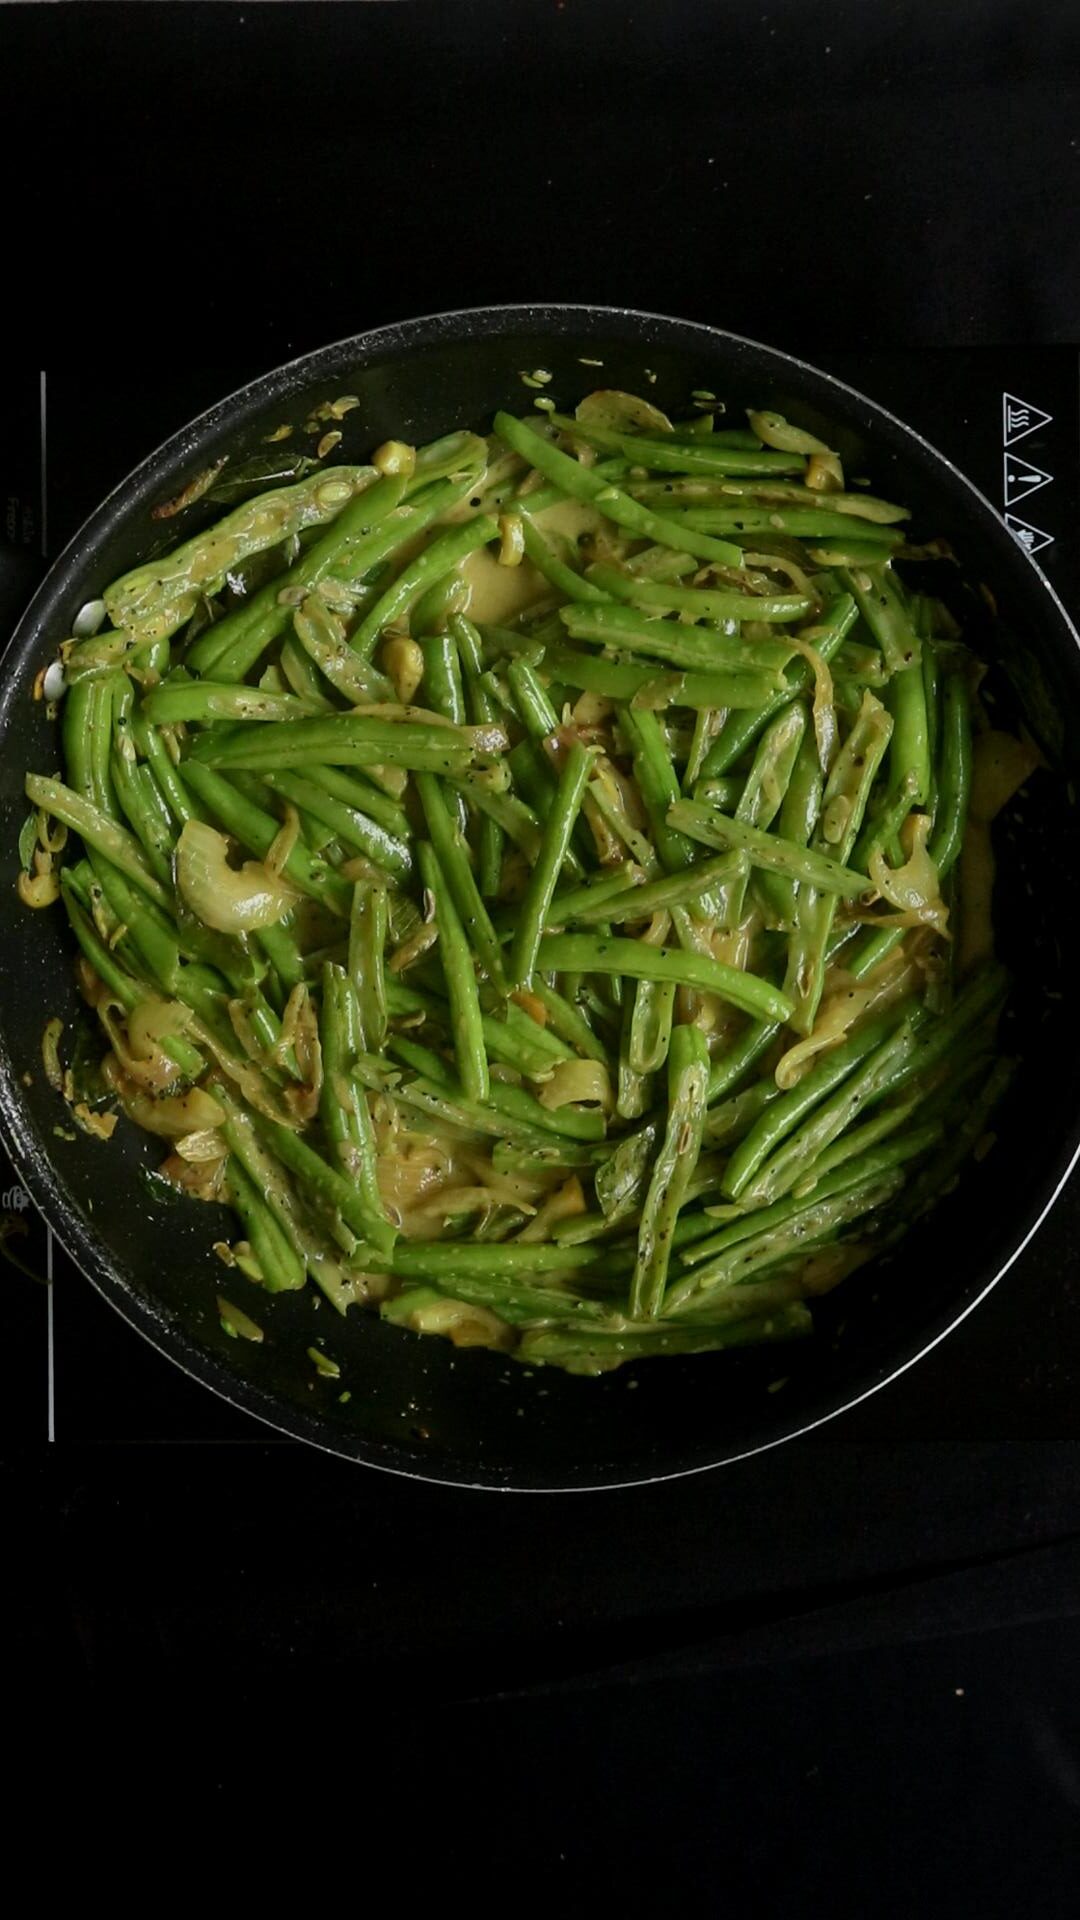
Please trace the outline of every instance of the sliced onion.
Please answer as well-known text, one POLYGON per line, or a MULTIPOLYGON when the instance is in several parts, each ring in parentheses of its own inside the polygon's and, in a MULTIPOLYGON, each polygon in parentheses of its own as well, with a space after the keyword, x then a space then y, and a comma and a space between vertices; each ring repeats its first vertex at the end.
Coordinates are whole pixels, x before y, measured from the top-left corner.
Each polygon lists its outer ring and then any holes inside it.
POLYGON ((294 889, 260 862, 248 861, 238 870, 229 866, 227 838, 201 821, 189 820, 183 826, 176 850, 176 882, 179 893, 194 914, 205 925, 217 931, 234 934, 278 924, 294 906, 298 897, 294 889))
POLYGON ((106 1056, 102 1071, 105 1078, 129 1118, 147 1131, 174 1140, 215 1129, 225 1120, 225 1114, 221 1106, 201 1087, 191 1087, 181 1094, 154 1097, 139 1088, 116 1056, 106 1056))
POLYGON ((190 1163, 201 1163, 221 1160, 227 1155, 228 1149, 223 1136, 213 1127, 197 1129, 176 1139, 174 1150, 179 1156, 190 1163))
POLYGON ((805 636, 787 635, 787 642, 810 663, 814 678, 813 721, 819 759, 823 772, 828 773, 836 753, 838 742, 838 725, 834 701, 833 681, 828 664, 820 653, 805 636))
POLYGON ((580 1180, 575 1174, 555 1192, 549 1196, 535 1216, 514 1238, 519 1242, 545 1241, 550 1238, 553 1227, 562 1221, 583 1215, 588 1209, 580 1180))
POLYGON ((807 455, 828 453, 832 451, 824 442, 808 432, 798 428, 776 412, 748 410, 747 416, 751 430, 766 446, 781 451, 807 455))
POLYGON ((842 491, 844 487, 843 467, 838 456, 833 452, 811 453, 805 477, 807 488, 825 494, 842 491))
POLYGON ((883 924, 927 925, 944 934, 947 924, 948 910, 940 895, 938 870, 926 847, 931 825, 929 814, 917 813, 909 816, 901 832, 908 858, 904 865, 894 870, 889 867, 881 851, 874 852, 868 864, 870 878, 881 897, 906 917, 899 921, 886 918, 883 924))
POLYGON ((775 1069, 775 1083, 784 1092, 798 1084, 815 1056, 840 1044, 859 1021, 905 997, 915 984, 917 968, 905 955, 897 952, 875 969, 865 984, 840 986, 823 999, 814 1027, 809 1035, 788 1049, 781 1057, 775 1069))
POLYGON ((640 397, 620 390, 600 389, 588 394, 575 408, 575 418, 584 425, 625 433, 670 434, 674 431, 672 422, 660 409, 640 397))
POLYGON ((614 1105, 614 1097, 607 1069, 601 1062, 581 1059, 559 1061, 538 1095, 540 1104, 552 1112, 571 1103, 587 1103, 599 1105, 607 1111, 611 1111, 614 1105))

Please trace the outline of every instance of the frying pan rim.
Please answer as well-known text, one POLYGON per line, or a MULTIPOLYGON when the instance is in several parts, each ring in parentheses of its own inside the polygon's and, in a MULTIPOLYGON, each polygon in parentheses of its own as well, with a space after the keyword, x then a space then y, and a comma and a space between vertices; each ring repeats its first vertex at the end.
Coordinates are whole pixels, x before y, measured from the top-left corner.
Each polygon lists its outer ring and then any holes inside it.
MULTIPOLYGON (((361 1435, 328 1434, 320 1415, 307 1415, 230 1369, 121 1276, 101 1235, 87 1228, 68 1199, 68 1189, 39 1143, 0 1029, 0 1137, 33 1203, 77 1267, 122 1318, 185 1374, 266 1426, 341 1459, 399 1477, 451 1488, 493 1492, 582 1493, 655 1485, 736 1464, 821 1428, 900 1377, 960 1326, 1009 1271, 1047 1219, 1080 1159, 1080 1110, 1016 1226, 1003 1239, 1007 1257, 992 1256, 991 1277, 958 1309, 950 1304, 930 1338, 923 1332, 860 1389, 731 1452, 654 1472, 617 1467, 603 1478, 558 1485, 513 1470, 483 1469, 470 1462, 436 1471, 398 1442, 391 1449, 404 1459, 380 1458, 377 1444, 361 1435)), ((541 333, 547 321, 565 335, 577 324, 587 333, 621 320, 640 332, 652 325, 665 331, 665 346, 745 351, 787 374, 836 394, 848 409, 864 408, 870 429, 883 422, 946 476, 950 487, 971 504, 1002 551, 1024 560, 1049 598, 1052 615, 1080 653, 1080 633, 1037 559, 1014 543, 999 513, 978 487, 924 435, 859 389, 793 354, 720 327, 631 307, 547 301, 503 303, 431 313, 384 324, 294 356, 217 400, 151 450, 96 506, 50 565, 3 649, 5 661, 19 663, 39 638, 39 617, 86 569, 87 559, 154 485, 158 474, 190 455, 207 436, 229 421, 239 427, 269 399, 299 391, 346 361, 368 364, 389 347, 403 356, 448 339, 513 334, 516 325, 541 333)), ((20 673, 5 675, 0 692, 0 743, 22 686, 20 673)))

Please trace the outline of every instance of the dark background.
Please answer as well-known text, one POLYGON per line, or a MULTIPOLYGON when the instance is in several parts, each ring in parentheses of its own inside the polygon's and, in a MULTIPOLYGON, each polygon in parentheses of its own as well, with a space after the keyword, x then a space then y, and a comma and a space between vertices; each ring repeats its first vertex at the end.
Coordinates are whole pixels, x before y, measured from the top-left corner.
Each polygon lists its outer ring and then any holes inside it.
MULTIPOLYGON (((303 1807, 312 1881, 362 1833, 365 1862, 431 1855, 464 1891, 643 1904, 669 1892, 694 1910, 959 1914, 1072 1911, 1080 1801, 1080 1443, 1040 1415, 1061 1366, 1073 1243, 1057 1240, 1054 1267, 1031 1268, 1031 1319, 1018 1337, 1002 1288, 961 1335, 967 1379, 986 1377, 985 1423, 953 1422, 951 1343, 926 1361, 913 1402, 880 1397, 861 1424, 691 1484, 567 1500, 470 1495, 380 1481, 332 1461, 275 1445, 16 1450, 4 1460, 8 1697, 30 1696, 19 1774, 32 1795, 71 1771, 83 1805, 107 1782, 128 1822, 143 1805, 261 1840, 278 1806, 303 1807), (1019 1338, 1031 1351, 1003 1404, 1001 1349, 1019 1338), (116 1773, 99 1761, 106 1731, 123 1741, 116 1773)), ((139 391, 153 395, 154 434, 185 419, 209 368, 244 376, 329 339, 411 313, 530 297, 624 303, 711 321, 814 358, 924 350, 939 381, 942 349, 1075 345, 1080 335, 1080 9, 1060 4, 658 0, 401 0, 391 5, 69 5, 0 7, 0 205, 9 365, 63 367, 71 414, 88 432, 62 436, 65 493, 90 505, 139 451, 139 391)))

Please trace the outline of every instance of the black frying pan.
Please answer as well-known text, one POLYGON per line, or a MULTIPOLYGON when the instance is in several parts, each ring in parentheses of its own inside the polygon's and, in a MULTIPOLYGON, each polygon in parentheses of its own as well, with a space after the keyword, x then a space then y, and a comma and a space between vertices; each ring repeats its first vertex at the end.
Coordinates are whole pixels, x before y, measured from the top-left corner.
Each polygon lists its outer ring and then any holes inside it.
MULTIPOLYGON (((1077 822, 1068 783, 1080 780, 1080 745, 1070 717, 1080 712, 1080 641, 1050 586, 979 493, 923 439, 857 392, 787 356, 716 330, 637 312, 563 306, 498 308, 438 316, 352 338, 288 364, 220 403, 150 456, 96 511, 52 568, 10 641, 0 702, 0 948, 5 968, 0 1024, 0 1117, 9 1151, 29 1190, 75 1260, 109 1302, 175 1363, 234 1403, 287 1433, 374 1466, 441 1481, 520 1489, 590 1488, 678 1475, 735 1459, 800 1432, 869 1394, 933 1346, 1006 1272, 1062 1187, 1080 1142, 1080 1038, 1064 964, 1065 902, 1077 864, 1077 822), (702 386, 719 395, 736 421, 748 404, 773 407, 837 445, 850 473, 870 472, 876 490, 915 507, 917 533, 946 535, 963 559, 968 588, 942 567, 995 671, 999 696, 1018 705, 1054 765, 1002 825, 997 909, 1001 944, 1016 977, 1010 1043, 1026 1057, 999 1122, 997 1147, 890 1261, 861 1272, 822 1305, 818 1337, 791 1349, 653 1362, 593 1381, 524 1370, 487 1352, 462 1352, 355 1313, 340 1323, 312 1289, 266 1303, 210 1252, 226 1221, 196 1204, 154 1205, 139 1175, 160 1156, 155 1146, 124 1123, 110 1145, 55 1134, 63 1112, 41 1075, 39 1037, 47 1013, 74 1014, 71 951, 60 912, 27 913, 14 888, 24 770, 56 768, 60 749, 31 686, 80 606, 161 539, 149 510, 222 453, 237 462, 263 450, 264 436, 285 420, 300 425, 314 404, 350 391, 362 404, 346 416, 339 457, 356 458, 390 435, 423 442, 456 425, 486 426, 497 406, 524 410, 530 400, 519 373, 542 365, 553 372, 552 391, 568 406, 597 383, 643 391, 676 411, 702 386), (228 1339, 214 1303, 221 1284, 268 1329, 262 1347, 228 1339), (305 1351, 318 1330, 343 1364, 341 1384, 317 1379, 305 1351), (997 617, 974 588, 991 584, 997 617)), ((168 530, 187 533, 215 514, 204 501, 168 530)))

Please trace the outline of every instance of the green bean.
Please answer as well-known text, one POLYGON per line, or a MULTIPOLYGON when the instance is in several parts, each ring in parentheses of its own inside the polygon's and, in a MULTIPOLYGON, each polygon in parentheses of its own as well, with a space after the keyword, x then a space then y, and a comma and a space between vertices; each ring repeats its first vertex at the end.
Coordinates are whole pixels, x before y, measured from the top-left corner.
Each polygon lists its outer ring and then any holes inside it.
POLYGON ((553 1364, 572 1374, 599 1375, 630 1361, 666 1354, 683 1355, 783 1341, 808 1335, 812 1330, 812 1317, 803 1303, 796 1301, 761 1315, 710 1327, 696 1327, 655 1322, 649 1331, 634 1327, 604 1335, 570 1325, 526 1330, 513 1356, 527 1366, 553 1364))
POLYGON ((159 790, 175 820, 182 826, 188 819, 203 819, 203 813, 187 790, 158 730, 150 724, 144 715, 136 711, 132 716, 132 730, 137 749, 145 760, 159 790))
POLYGON ((723 1190, 731 1200, 741 1199, 750 1182, 767 1159, 829 1093, 842 1084, 857 1067, 895 1032, 900 1015, 891 1012, 867 1021, 863 1027, 824 1056, 794 1086, 774 1101, 730 1159, 723 1190))
POLYGON ((678 1281, 678 1292, 664 1302, 664 1312, 675 1314, 683 1301, 692 1305, 720 1289, 741 1288, 751 1275, 799 1255, 811 1253, 833 1239, 841 1228, 884 1207, 902 1189, 904 1174, 899 1170, 848 1187, 831 1198, 819 1199, 801 1208, 783 1223, 739 1243, 694 1270, 692 1289, 687 1280, 678 1281))
POLYGON ((894 789, 906 781, 913 787, 913 805, 923 808, 929 798, 931 778, 931 759, 925 686, 921 663, 894 673, 889 685, 888 703, 893 720, 893 730, 889 751, 890 773, 894 789))
POLYGON ((277 1156, 332 1213, 338 1214, 355 1235, 385 1255, 390 1253, 396 1237, 395 1230, 386 1218, 353 1183, 352 1179, 340 1173, 311 1148, 300 1134, 263 1114, 253 1113, 253 1126, 277 1156))
MULTIPOLYGON (((483 671, 482 643, 475 626, 460 614, 450 618, 448 626, 457 646, 467 690, 471 719, 477 725, 494 724, 498 718, 497 704, 480 684, 483 671)), ((478 882, 483 899, 490 900, 498 896, 501 881, 504 832, 498 822, 477 808, 479 815, 477 847, 478 882)))
POLYGON ((746 869, 742 854, 730 853, 639 885, 625 885, 612 897, 605 894, 604 886, 584 887, 560 900, 558 895, 553 904, 551 924, 589 926, 648 920, 654 913, 692 904, 737 880, 746 869), (590 892, 598 895, 594 904, 589 898, 590 892))
POLYGON ((326 679, 317 666, 313 657, 305 651, 295 632, 286 636, 282 644, 279 657, 281 671, 292 692, 308 700, 316 710, 326 712, 337 711, 336 703, 328 696, 326 679))
POLYGON ((506 991, 506 976, 500 944, 470 865, 460 829, 452 819, 439 784, 432 774, 417 773, 415 780, 432 844, 462 928, 491 980, 500 991, 506 991))
POLYGON ((652 834, 661 863, 668 873, 681 872, 692 865, 697 856, 693 843, 669 823, 670 809, 680 798, 680 789, 657 716, 646 710, 627 709, 622 716, 622 729, 632 750, 635 779, 649 817, 652 834))
POLYGON ((701 1150, 706 1104, 709 1062, 706 1040, 698 1028, 681 1024, 673 1028, 668 1065, 668 1112, 664 1137, 655 1162, 644 1204, 638 1239, 638 1253, 628 1299, 632 1318, 656 1318, 660 1314, 667 1278, 673 1231, 701 1150))
POLYGON ((735 673, 752 672, 756 678, 767 678, 769 691, 788 691, 783 671, 793 650, 781 640, 752 641, 739 637, 730 619, 726 631, 689 625, 681 621, 650 617, 631 607, 612 605, 591 607, 569 606, 560 610, 560 618, 574 640, 599 642, 602 646, 643 653, 677 667, 708 673, 718 669, 735 673))
POLYGON ((488 1104, 470 1101, 462 1095, 450 1097, 443 1086, 422 1078, 402 1083, 396 1090, 397 1099, 428 1117, 480 1136, 493 1136, 498 1140, 541 1156, 553 1156, 544 1163, 570 1167, 586 1167, 595 1164, 599 1149, 595 1144, 580 1142, 564 1137, 555 1140, 548 1115, 548 1125, 522 1120, 488 1104))
POLYGON ((747 1012, 784 1021, 791 1011, 790 1003, 782 993, 758 977, 697 954, 649 947, 638 941, 617 938, 605 939, 585 934, 563 935, 542 939, 536 961, 540 971, 595 973, 668 981, 714 993, 747 1012))
POLYGON ((894 777, 897 781, 895 788, 891 788, 876 819, 866 820, 851 857, 860 867, 868 872, 871 860, 894 842, 914 805, 918 779, 917 769, 912 768, 903 773, 899 762, 894 777))
MULTIPOLYGON (((519 490, 512 502, 513 511, 527 512, 534 522, 538 516, 552 507, 563 503, 568 496, 567 489, 557 483, 544 486, 528 486, 530 475, 539 471, 530 463, 530 473, 525 476, 525 490, 519 490)), ((612 458, 598 463, 590 470, 593 477, 605 481, 621 481, 626 475, 628 470, 626 461, 618 458, 612 458)))
MULTIPOLYGON (((735 809, 734 819, 753 829, 766 834, 778 812, 787 789, 806 729, 807 717, 802 707, 797 704, 781 711, 759 738, 754 758, 735 809)), ((744 873, 732 887, 726 907, 726 924, 736 926, 742 922, 750 858, 747 853, 744 873)))
MULTIPOLYGON (((672 517, 676 529, 691 529, 700 534, 727 536, 739 549, 754 546, 759 538, 780 535, 806 540, 851 537, 851 520, 843 514, 830 512, 827 508, 807 509, 795 507, 732 507, 681 510, 672 517)), ((859 525, 859 541, 885 558, 902 543, 902 535, 892 527, 862 521, 859 525)))
POLYGON ((407 880, 412 870, 412 855, 409 845, 387 832, 355 807, 335 798, 312 779, 296 773, 267 771, 262 775, 267 786, 324 826, 347 846, 355 848, 383 871, 399 880, 407 880))
POLYGON ((938 652, 931 639, 932 623, 931 604, 925 596, 920 596, 916 603, 916 625, 920 638, 924 704, 926 710, 929 771, 927 805, 932 814, 937 814, 937 787, 936 778, 941 727, 941 705, 940 662, 938 652))
POLYGON ((604 604, 609 598, 608 594, 558 557, 528 512, 522 512, 521 517, 525 552, 528 559, 552 586, 572 601, 588 604, 604 604))
MULTIPOLYGON (((347 640, 344 622, 317 593, 306 599, 294 612, 292 637, 341 698, 352 704, 390 700, 394 696, 391 682, 368 661, 358 656, 347 640)), ((321 697, 309 705, 316 711, 324 711, 328 703, 321 697)))
POLYGON ((150 899, 167 909, 171 904, 171 893, 156 877, 141 845, 128 831, 106 815, 89 800, 57 780, 27 774, 24 790, 32 803, 79 835, 87 846, 100 852, 133 881, 150 899))
POLYGON ((966 1102, 965 1111, 937 1154, 919 1173, 904 1198, 902 1213, 896 1229, 902 1231, 905 1224, 920 1217, 943 1193, 948 1191, 985 1133, 993 1113, 1003 1097, 1016 1070, 1016 1062, 1003 1057, 993 1064, 980 1090, 966 1102))
POLYGON ((62 652, 65 685, 69 691, 86 678, 110 672, 114 667, 123 667, 141 645, 138 636, 123 630, 106 629, 75 643, 67 642, 62 652))
POLYGON ((432 488, 425 506, 402 506, 406 483, 402 477, 388 476, 367 487, 341 512, 331 527, 290 566, 216 623, 187 650, 187 666, 193 673, 213 672, 218 679, 241 680, 268 647, 290 628, 294 605, 330 573, 343 582, 368 573, 413 533, 419 533, 451 503, 451 494, 460 490, 432 488))
POLYGON ((689 444, 673 436, 669 439, 616 431, 581 422, 556 413, 551 420, 567 433, 600 451, 618 453, 633 463, 656 470, 718 475, 801 473, 807 464, 802 457, 760 448, 754 450, 714 444, 714 436, 692 439, 689 444))
POLYGON ((625 1120, 638 1120, 648 1111, 652 1103, 652 1077, 633 1062, 635 1020, 638 1014, 639 993, 642 985, 654 983, 633 982, 622 995, 618 1054, 617 1058, 615 1110, 619 1118, 625 1120))
POLYGON ((423 686, 427 705, 455 725, 463 727, 466 721, 466 711, 459 656, 454 640, 448 632, 430 635, 420 643, 424 662, 423 686))
POLYGON ((122 873, 100 854, 91 852, 89 862, 93 878, 92 884, 99 899, 103 894, 123 933, 114 943, 127 955, 133 950, 141 969, 146 969, 164 993, 174 995, 180 982, 181 943, 176 927, 166 914, 128 884, 122 873))
POLYGON ((764 1055, 780 1031, 780 1023, 768 1020, 754 1020, 711 1066, 708 1099, 710 1107, 725 1094, 732 1092, 742 1078, 764 1055))
POLYGON ((772 475, 743 477, 729 476, 713 481, 701 477, 669 482, 651 481, 630 483, 627 490, 646 502, 677 507, 681 505, 731 505, 736 498, 746 498, 762 508, 774 504, 806 507, 818 511, 825 506, 830 514, 840 513, 855 518, 852 535, 859 536, 859 520, 866 520, 887 524, 910 519, 910 510, 861 492, 823 494, 796 482, 772 475))
POLYGON ((937 775, 937 817, 929 851, 941 880, 950 872, 959 854, 966 824, 972 776, 972 746, 969 693, 963 673, 956 672, 947 676, 942 694, 940 760, 937 775))
MULTIPOLYGON (((804 732, 781 805, 778 818, 778 837, 802 848, 807 847, 817 826, 822 800, 824 781, 816 738, 812 728, 807 728, 804 732)), ((780 926, 791 929, 795 921, 797 898, 797 881, 787 874, 759 871, 756 885, 766 905, 780 926)), ((858 849, 851 856, 855 871, 864 871, 864 862, 858 858, 858 849)))
POLYGON ((527 661, 519 659, 512 662, 507 669, 507 677, 517 714, 527 734, 534 740, 541 741, 556 731, 559 723, 557 715, 537 674, 527 661))
POLYGON ((445 772, 463 771, 492 752, 503 739, 496 729, 469 729, 426 722, 392 721, 353 713, 266 725, 262 727, 214 728, 194 739, 186 768, 195 763, 211 767, 245 767, 255 771, 313 764, 334 766, 373 767, 386 763, 416 771, 445 772))
POLYGON ((405 619, 412 605, 427 588, 453 570, 463 559, 498 536, 498 522, 490 516, 480 515, 459 526, 451 527, 439 535, 403 568, 401 572, 366 614, 351 636, 351 645, 363 657, 368 657, 383 629, 405 619))
POLYGON ((171 888, 173 835, 172 822, 168 809, 148 771, 127 758, 118 745, 110 757, 111 785, 119 806, 142 847, 152 870, 164 888, 171 888))
POLYGON ((461 1084, 469 1101, 484 1102, 489 1098, 489 1077, 477 983, 467 936, 453 902, 452 892, 433 846, 425 842, 417 847, 421 878, 427 892, 433 897, 439 944, 450 1009, 450 1022, 461 1084))
POLYGON ((358 1045, 362 1049, 380 1053, 386 1041, 388 1007, 384 957, 388 933, 388 900, 385 885, 367 880, 359 880, 354 884, 348 948, 348 975, 355 998, 358 1017, 358 1045))
MULTIPOLYGON (((644 881, 643 870, 628 860, 592 876, 582 884, 556 891, 552 903, 548 924, 553 929, 581 919, 606 923, 610 917, 607 908, 616 901, 625 906, 644 881)), ((629 913, 622 917, 636 917, 629 913)), ((646 909, 645 918, 652 909, 646 909)))
POLYGON ((847 591, 852 594, 867 625, 881 648, 885 663, 892 674, 919 663, 920 645, 900 588, 889 563, 874 566, 841 570, 840 577, 847 591))
POLYGON ((705 1139, 710 1148, 734 1148, 747 1136, 764 1110, 779 1098, 779 1090, 772 1079, 764 1078, 755 1081, 741 1092, 712 1107, 707 1117, 705 1139))
POLYGON ((755 595, 736 590, 686 588, 675 585, 643 581, 621 567, 597 562, 588 569, 587 581, 605 597, 629 601, 635 606, 673 610, 699 621, 718 621, 792 622, 810 615, 817 604, 810 596, 796 594, 773 596, 755 595))
POLYGON ((747 822, 726 816, 692 801, 678 800, 668 814, 670 823, 706 845, 725 852, 743 851, 753 866, 785 874, 829 894, 852 899, 872 889, 867 876, 847 868, 839 861, 815 848, 804 848, 779 836, 751 826, 747 822))
POLYGON ((320 1032, 323 1078, 320 1100, 320 1116, 325 1136, 346 1178, 355 1186, 372 1218, 387 1218, 378 1183, 376 1145, 365 1091, 353 1077, 354 1061, 366 1039, 352 982, 344 970, 329 963, 323 969, 320 1032))
MULTIPOLYGON (((93 923, 75 897, 75 886, 68 871, 61 874, 61 893, 71 926, 82 951, 94 971, 128 1013, 153 995, 153 990, 122 967, 98 935, 93 923)), ((179 1032, 161 1039, 160 1043, 164 1052, 176 1065, 180 1074, 195 1080, 204 1069, 205 1061, 199 1050, 179 1032)))
MULTIPOLYGON (((220 1129, 232 1155, 236 1157, 309 1273, 338 1310, 344 1313, 357 1294, 342 1271, 336 1246, 311 1219, 300 1202, 280 1156, 268 1149, 248 1114, 221 1084, 215 1084, 214 1096, 226 1109, 226 1119, 220 1129)), ((318 1193, 324 1205, 329 1205, 337 1182, 353 1200, 349 1182, 312 1154, 330 1183, 322 1183, 318 1193)), ((311 1153, 296 1136, 291 1136, 307 1155, 311 1153)))
POLYGON ((989 965, 981 970, 968 982, 950 1010, 920 1034, 918 1046, 910 1056, 899 1063, 893 1077, 881 1091, 892 1097, 912 1081, 920 1080, 933 1068, 945 1060, 958 1041, 984 1020, 995 1016, 1004 1000, 1009 978, 1001 966, 989 965))
MULTIPOLYGON (((849 1136, 821 1155, 814 1169, 817 1176, 809 1192, 802 1189, 764 1207, 754 1208, 684 1250, 681 1263, 691 1269, 733 1247, 767 1233, 841 1193, 875 1179, 924 1154, 940 1140, 943 1131, 940 1121, 925 1125, 883 1145, 879 1144, 882 1121, 875 1123, 853 1131, 865 1136, 875 1132, 876 1138, 864 1146, 861 1141, 854 1152, 830 1161, 830 1152, 836 1155, 849 1136)), ((674 1285, 664 1306, 669 1311, 687 1299, 697 1285, 696 1276, 692 1273, 674 1285)), ((893 1128, 907 1118, 910 1108, 888 1118, 893 1128)))
POLYGON ((466 795, 472 805, 499 826, 501 830, 526 856, 530 862, 536 860, 542 836, 542 823, 536 811, 516 794, 499 791, 466 775, 447 775, 448 781, 466 795))
MULTIPOLYGON (((866 693, 858 716, 834 762, 825 786, 821 820, 811 851, 824 853, 827 846, 835 849, 835 858, 845 863, 858 837, 870 792, 891 735, 892 719, 870 693, 866 693)), ((812 1030, 823 988, 826 956, 836 910, 836 895, 811 885, 800 891, 784 986, 793 1001, 793 1025, 798 1033, 807 1034, 812 1030)))
MULTIPOLYGON (((545 667, 561 684, 588 690, 636 708, 648 707, 657 712, 672 707, 754 709, 757 714, 774 694, 773 677, 753 672, 690 672, 663 669, 661 665, 639 666, 575 653, 568 649, 550 646, 545 649, 545 667)), ((786 702, 788 695, 776 695, 777 702, 786 702)), ((794 669, 788 679, 789 686, 794 686, 794 669)))
POLYGON ((62 739, 64 758, 72 789, 89 800, 94 800, 90 748, 95 729, 95 709, 100 696, 95 693, 95 682, 83 681, 70 688, 65 698, 62 711, 62 739))
POLYGON ((728 565, 738 565, 738 550, 724 542, 684 529, 641 505, 609 481, 557 449, 524 423, 501 411, 495 415, 495 431, 510 446, 563 491, 565 495, 594 505, 608 518, 632 534, 728 565))
MULTIPOLYGON (((549 1074, 556 1061, 573 1056, 556 1038, 549 1038, 536 1024, 510 1002, 500 1006, 500 1018, 484 1013, 481 1024, 488 1055, 530 1077, 542 1077, 549 1074)), ((422 1011, 438 1025, 448 1024, 448 1007, 433 994, 417 993, 415 989, 403 987, 397 978, 391 974, 386 983, 388 1010, 392 1016, 422 1011)))
POLYGON ((470 599, 470 585, 459 570, 452 570, 425 590, 413 604, 410 614, 410 631, 416 635, 434 636, 446 632, 450 618, 462 612, 470 599))
POLYGON ((610 1065, 608 1052, 578 1008, 534 975, 529 992, 538 999, 547 1013, 550 1026, 555 1033, 584 1057, 593 1059, 604 1065, 610 1065))
MULTIPOLYGON (((764 1205, 784 1194, 806 1177, 816 1158, 846 1129, 869 1101, 896 1083, 900 1071, 915 1053, 917 1042, 911 1023, 906 1021, 858 1065, 828 1098, 816 1106, 806 1119, 759 1167, 756 1173, 740 1187, 741 1196, 748 1205, 764 1205)), ((724 1192, 731 1191, 731 1169, 729 1165, 724 1182, 724 1192)))
MULTIPOLYGON (((729 714, 707 755, 701 769, 702 777, 709 778, 727 774, 779 711, 811 686, 813 675, 810 662, 797 659, 787 670, 788 692, 772 694, 756 711, 729 714)), ((802 637, 811 642, 824 661, 831 660, 857 620, 858 610, 852 596, 844 594, 831 602, 810 631, 804 631, 802 637)), ((717 701, 717 705, 731 705, 731 701, 717 701)))
POLYGON ((142 704, 147 717, 154 725, 174 725, 179 722, 207 724, 220 720, 244 722, 270 722, 301 718, 320 711, 316 703, 289 693, 268 692, 256 687, 214 683, 206 679, 163 683, 146 695, 142 704))
POLYGON ((594 753, 575 741, 568 754, 559 781, 558 790, 545 826, 536 863, 530 874, 511 949, 508 970, 510 980, 519 987, 527 984, 533 974, 557 879, 565 858, 593 764, 594 753))
POLYGON ((133 570, 107 588, 103 597, 114 625, 135 632, 142 641, 169 636, 189 619, 202 596, 218 593, 229 571, 250 557, 285 540, 304 529, 337 517, 353 495, 371 480, 372 469, 341 467, 314 473, 292 487, 278 489, 245 502, 220 521, 171 552, 133 570))
POLYGON ((599 1257, 590 1247, 573 1248, 535 1242, 492 1245, 446 1241, 398 1241, 390 1255, 377 1263, 402 1278, 441 1283, 461 1278, 522 1280, 533 1274, 541 1275, 591 1269, 599 1257))
POLYGON ((298 1289, 304 1285, 306 1274, 305 1264, 286 1236, 237 1156, 230 1154, 227 1162, 225 1180, 230 1203, 239 1216, 258 1264, 263 1284, 269 1293, 298 1289))
POLYGON ((651 1076, 663 1067, 668 1056, 675 1008, 675 987, 670 983, 638 981, 632 997, 628 1045, 628 1063, 633 1072, 644 1077, 651 1076))
POLYGON ((408 841, 411 835, 411 827, 405 810, 379 790, 362 770, 305 764, 304 777, 344 804, 369 817, 388 834, 400 841, 408 841))

